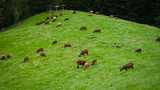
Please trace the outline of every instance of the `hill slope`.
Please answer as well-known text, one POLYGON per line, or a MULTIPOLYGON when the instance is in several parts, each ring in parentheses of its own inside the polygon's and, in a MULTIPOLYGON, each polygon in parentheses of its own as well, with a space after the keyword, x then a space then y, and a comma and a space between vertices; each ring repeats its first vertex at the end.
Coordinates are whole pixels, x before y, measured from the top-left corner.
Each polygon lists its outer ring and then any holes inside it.
POLYGON ((1 60, 0 63, 0 81, 1 85, 0 89, 15 89, 13 90, 22 89, 38 89, 42 90, 47 89, 54 90, 52 89, 78 90, 87 89, 91 90, 122 89, 136 90, 141 89, 143 90, 160 89, 160 56, 160 42, 156 42, 156 40, 160 35, 160 29, 146 25, 136 23, 120 19, 118 20, 102 15, 96 15, 88 16, 88 13, 84 12, 77 12, 76 14, 72 14, 73 11, 66 10, 61 17, 57 12, 57 21, 51 23, 52 19, 46 20, 50 22, 50 24, 44 25, 44 24, 36 26, 35 24, 40 21, 45 20, 46 17, 52 15, 45 13, 41 13, 21 22, 21 25, 12 28, 4 32, 0 32, 0 55, 5 55, 10 54, 12 57, 9 59, 1 60), (97 59, 97 64, 89 67, 85 70, 81 67, 77 70, 76 60, 86 60, 90 65, 93 59, 97 59), (134 69, 124 70, 120 72, 120 67, 130 62, 134 62, 134 69), (40 53, 36 53, 36 50, 41 47, 45 48, 44 49, 44 53, 48 56, 44 57, 40 57, 40 53), (89 55, 85 55, 81 57, 78 57, 80 53, 84 49, 89 49, 89 55), (100 33, 92 33, 96 29, 100 29, 103 31, 100 33), (139 48, 143 49, 141 53, 135 53, 135 50, 139 48), (29 61, 23 62, 24 56, 29 56, 29 61), (64 44, 68 43, 72 45, 71 47, 64 48, 64 44), (80 30, 80 26, 87 26, 87 30, 80 30), (62 26, 56 28, 56 24, 62 21, 62 26), (52 45, 53 40, 57 40, 57 44, 52 45), (90 35, 95 35, 97 38, 89 38, 90 35), (115 47, 114 43, 119 44, 120 48, 115 47), (64 21, 65 17, 70 19, 68 21, 64 21))

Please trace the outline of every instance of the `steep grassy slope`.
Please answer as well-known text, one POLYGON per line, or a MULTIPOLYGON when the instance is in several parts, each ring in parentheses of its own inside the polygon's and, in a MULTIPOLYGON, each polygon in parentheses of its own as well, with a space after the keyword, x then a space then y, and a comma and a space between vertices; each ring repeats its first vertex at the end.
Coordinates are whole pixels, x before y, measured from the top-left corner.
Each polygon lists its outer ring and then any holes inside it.
POLYGON ((89 14, 85 12, 77 12, 76 14, 72 14, 73 11, 68 11, 63 12, 63 16, 61 16, 57 13, 58 18, 56 22, 51 22, 53 19, 49 19, 50 24, 46 25, 42 24, 43 25, 36 26, 35 24, 40 21, 45 20, 46 17, 52 15, 45 13, 41 13, 21 22, 21 25, 12 28, 4 32, 0 32, 0 55, 5 55, 10 54, 13 58, 2 60, 0 62, 0 78, 1 90, 11 90, 9 89, 18 90, 26 90, 30 89, 35 90, 47 90, 45 89, 54 90, 63 90, 61 89, 70 90, 113 90, 122 90, 126 89, 131 90, 160 90, 160 42, 156 42, 156 40, 160 35, 160 29, 146 25, 136 23, 127 21, 121 19, 117 20, 113 18, 109 18, 108 16, 100 15, 86 16, 89 14), (97 59, 97 64, 89 67, 85 70, 81 67, 77 70, 76 60, 86 60, 90 65, 93 59, 97 59), (134 69, 124 70, 120 72, 120 68, 125 64, 130 62, 134 62, 134 69), (44 49, 44 53, 48 56, 44 57, 40 57, 40 53, 36 53, 36 50, 41 47, 45 48, 44 49), (81 57, 78 57, 82 49, 89 49, 89 55, 85 55, 81 57), (100 29, 103 31, 100 33, 92 33, 96 29, 100 29), (68 43, 72 45, 72 47, 64 48, 64 44, 68 43), (139 48, 143 49, 141 53, 135 53, 135 50, 139 48), (24 63, 23 60, 25 56, 29 56, 30 59, 24 63), (55 28, 56 24, 62 21, 62 26, 55 28), (87 30, 80 30, 80 26, 87 26, 87 30), (114 43, 118 43, 120 45, 120 49, 115 47, 114 43), (55 39, 59 42, 53 45, 51 44, 55 39), (95 35, 97 38, 89 38, 90 35, 95 35), (68 21, 64 21, 65 17, 70 19, 68 21))

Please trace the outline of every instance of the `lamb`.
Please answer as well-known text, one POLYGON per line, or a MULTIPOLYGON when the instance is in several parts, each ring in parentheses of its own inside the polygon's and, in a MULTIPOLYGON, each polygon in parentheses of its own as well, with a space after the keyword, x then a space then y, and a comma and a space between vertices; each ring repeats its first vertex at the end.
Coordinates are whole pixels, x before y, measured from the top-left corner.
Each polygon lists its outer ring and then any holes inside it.
POLYGON ((82 54, 84 57, 85 52, 88 56, 89 52, 88 54, 88 49, 83 49, 85 50, 82 50, 79 56, 80 58, 82 54))
POLYGON ((46 56, 43 51, 42 53, 41 51, 40 56, 44 57, 43 56, 47 57, 46 56))
POLYGON ((2 55, 1 58, 1 60, 4 60, 5 59, 5 55, 2 55))
POLYGON ((74 10, 73 14, 76 13, 76 10, 74 10))
POLYGON ((134 63, 132 62, 129 63, 123 66, 120 70, 121 72, 123 69, 127 70, 127 68, 132 68, 133 70, 133 67, 134 63))
POLYGON ((137 53, 141 52, 141 49, 138 49, 134 52, 139 52, 137 53))
POLYGON ((158 37, 156 41, 159 41, 160 43, 160 36, 159 39, 158 37))
POLYGON ((92 9, 90 12, 91 13, 93 13, 92 9))
POLYGON ((99 29, 97 29, 93 32, 100 32, 101 34, 101 30, 99 29))
POLYGON ((7 53, 7 58, 11 58, 12 57, 8 54, 7 53))
POLYGON ((75 63, 77 64, 77 68, 79 68, 79 65, 82 65, 83 68, 83 65, 87 62, 84 60, 79 60, 75 63))
POLYGON ((97 16, 99 13, 100 12, 96 12, 97 16))
POLYGON ((42 23, 39 22, 37 23, 36 24, 36 25, 40 25, 42 23))
POLYGON ((42 47, 38 49, 36 53, 41 52, 39 51, 43 51, 43 48, 42 47))
POLYGON ((85 31, 87 27, 85 26, 83 26, 79 29, 82 30, 80 29, 85 29, 85 31))
POLYGON ((54 18, 52 19, 56 20, 58 19, 54 16, 54 18))
POLYGON ((46 21, 44 25, 49 24, 49 20, 47 23, 46 21))
POLYGON ((24 62, 26 62, 26 60, 29 60, 29 57, 27 56, 24 58, 24 62))
POLYGON ((119 45, 115 43, 114 43, 117 49, 118 47, 119 49, 119 45))
POLYGON ((118 17, 116 17, 114 18, 118 20, 118 17))
POLYGON ((50 18, 48 17, 50 16, 46 17, 46 20, 50 18))
POLYGON ((57 40, 56 40, 51 44, 56 44, 57 42, 57 40))
POLYGON ((112 15, 110 15, 109 18, 114 18, 114 16, 112 15))
POLYGON ((60 13, 60 16, 62 16, 62 13, 60 13))
POLYGON ((69 18, 65 18, 67 19, 64 19, 64 21, 67 20, 69 20, 69 18))
POLYGON ((94 59, 93 58, 91 66, 92 65, 93 67, 93 64, 97 62, 97 61, 98 60, 94 59))
POLYGON ((71 47, 71 45, 69 44, 65 44, 64 47, 66 48, 67 47, 71 47))
POLYGON ((90 16, 92 16, 92 14, 87 15, 90 16))
POLYGON ((62 23, 61 22, 57 24, 56 27, 57 29, 58 26, 62 26, 62 23))
POLYGON ((84 69, 85 71, 86 67, 91 66, 86 62, 84 65, 84 69))

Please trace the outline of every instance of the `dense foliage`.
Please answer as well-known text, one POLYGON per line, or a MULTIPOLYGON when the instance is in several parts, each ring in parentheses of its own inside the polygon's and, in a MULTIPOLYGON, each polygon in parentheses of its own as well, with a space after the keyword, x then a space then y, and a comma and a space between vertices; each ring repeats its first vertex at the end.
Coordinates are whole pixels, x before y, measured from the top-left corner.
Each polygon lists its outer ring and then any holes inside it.
POLYGON ((83 11, 87 11, 87 12, 91 10, 100 12, 100 14, 108 15, 112 14, 120 18, 122 18, 128 20, 135 21, 133 22, 143 23, 156 26, 160 26, 160 9, 159 11, 160 5, 160 0, 102 0, 62 0, 64 1, 60 0, 1 0, 0 3, 0 29, 4 27, 10 26, 12 24, 19 21, 19 20, 23 20, 38 13, 40 13, 46 11, 47 11, 48 7, 51 6, 65 4, 66 6, 65 8, 72 10, 72 9, 77 10, 83 11))

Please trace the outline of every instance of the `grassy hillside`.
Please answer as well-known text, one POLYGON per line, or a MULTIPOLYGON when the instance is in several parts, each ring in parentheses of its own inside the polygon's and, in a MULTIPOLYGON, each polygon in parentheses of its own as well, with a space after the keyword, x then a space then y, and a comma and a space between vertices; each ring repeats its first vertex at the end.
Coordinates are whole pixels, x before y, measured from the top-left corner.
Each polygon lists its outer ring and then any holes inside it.
POLYGON ((84 12, 77 12, 76 14, 72 14, 73 11, 66 10, 61 17, 59 13, 57 13, 57 21, 51 22, 52 19, 47 20, 50 24, 45 25, 43 24, 36 26, 35 24, 43 20, 48 16, 51 16, 51 14, 47 14, 46 12, 36 15, 24 21, 18 26, 11 28, 8 30, 0 33, 0 55, 5 55, 9 54, 12 56, 10 59, 0 60, 0 78, 1 90, 48 90, 46 89, 53 90, 117 90, 160 90, 160 42, 156 42, 156 40, 160 35, 160 29, 146 25, 136 23, 120 19, 118 20, 103 15, 99 15, 93 14, 92 16, 88 16, 88 13, 84 12), (89 67, 85 70, 81 67, 78 70, 76 62, 78 60, 86 60, 90 65, 93 59, 97 59, 97 64, 89 67), (120 72, 121 67, 130 62, 134 62, 134 69, 124 70, 120 72), (43 46, 46 57, 41 57, 40 53, 36 53, 37 49, 43 46), (80 52, 84 49, 89 49, 89 55, 85 55, 81 57, 79 57, 80 52), (92 33, 96 29, 100 29, 103 31, 100 33, 92 33), (24 56, 29 56, 29 61, 23 62, 24 56), (68 43, 72 45, 71 47, 64 48, 64 44, 68 43), (135 50, 139 48, 143 49, 141 53, 136 53, 135 50), (80 30, 80 26, 87 26, 87 30, 80 30), (62 21, 62 26, 56 28, 56 24, 62 21), (120 48, 115 47, 114 43, 119 44, 120 48), (90 35, 95 35, 96 38, 89 38, 90 35), (52 44, 53 40, 57 40, 57 44, 52 44), (64 21, 65 17, 70 19, 68 21, 64 21))

